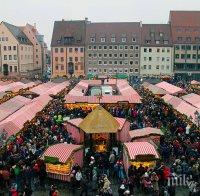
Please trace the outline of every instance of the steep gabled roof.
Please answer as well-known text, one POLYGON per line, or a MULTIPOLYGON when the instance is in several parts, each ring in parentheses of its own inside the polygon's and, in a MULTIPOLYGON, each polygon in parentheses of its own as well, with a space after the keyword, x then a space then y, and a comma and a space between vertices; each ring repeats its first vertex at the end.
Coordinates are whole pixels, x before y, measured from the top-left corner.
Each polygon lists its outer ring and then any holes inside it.
POLYGON ((63 21, 55 21, 54 24, 53 34, 51 42, 51 47, 67 46, 69 45, 73 46, 74 45, 84 45, 85 43, 86 24, 86 21, 84 20, 79 20, 67 21, 61 20, 63 21), (70 41, 66 39, 71 39, 70 41))
POLYGON ((32 44, 25 34, 23 32, 20 27, 15 26, 6 22, 3 22, 4 24, 13 35, 17 40, 20 44, 32 45, 32 44))

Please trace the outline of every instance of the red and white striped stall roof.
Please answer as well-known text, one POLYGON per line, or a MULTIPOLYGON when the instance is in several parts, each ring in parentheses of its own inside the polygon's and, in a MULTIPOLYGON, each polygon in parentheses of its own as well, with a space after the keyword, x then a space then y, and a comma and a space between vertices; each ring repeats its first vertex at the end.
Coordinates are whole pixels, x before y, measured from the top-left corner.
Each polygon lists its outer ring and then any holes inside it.
POLYGON ((168 92, 170 93, 168 94, 172 94, 183 93, 185 92, 185 90, 181 88, 171 84, 164 81, 162 82, 161 82, 155 85, 158 87, 163 89, 168 92))
POLYGON ((56 144, 48 147, 43 154, 41 158, 44 159, 45 156, 53 157, 58 158, 59 162, 64 163, 66 163, 68 159, 69 159, 73 152, 81 148, 83 146, 79 145, 69 144, 63 143, 59 143, 61 144, 56 144))
POLYGON ((134 138, 143 137, 151 135, 163 135, 163 132, 159 129, 158 128, 146 127, 147 128, 138 129, 129 131, 129 134, 132 139, 134 138))
POLYGON ((158 160, 159 156, 159 155, 154 146, 148 142, 131 142, 127 143, 124 143, 125 147, 126 146, 130 159, 133 160, 135 159, 137 155, 154 155, 158 160))
POLYGON ((197 108, 199 108, 200 110, 200 95, 194 94, 196 93, 192 93, 184 96, 182 96, 182 99, 191 104, 197 108))

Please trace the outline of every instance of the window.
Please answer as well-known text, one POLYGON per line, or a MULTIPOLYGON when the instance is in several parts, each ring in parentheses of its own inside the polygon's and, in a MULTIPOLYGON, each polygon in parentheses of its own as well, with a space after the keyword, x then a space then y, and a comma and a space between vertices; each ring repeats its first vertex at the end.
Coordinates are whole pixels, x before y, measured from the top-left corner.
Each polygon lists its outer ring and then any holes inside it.
POLYGON ((61 57, 61 62, 65 61, 64 60, 64 57, 61 57))
POLYGON ((109 65, 112 65, 114 63, 111 61, 109 61, 109 65))
POLYGON ((134 48, 134 46, 132 44, 130 47, 130 50, 133 50, 134 48))
POLYGON ((195 37, 195 41, 198 42, 200 41, 200 37, 195 37))
POLYGON ((96 50, 97 48, 96 44, 95 46, 94 44, 93 49, 96 50))
POLYGON ((104 69, 104 73, 107 73, 107 69, 104 69))
POLYGON ((107 53, 105 53, 104 56, 104 58, 107 58, 107 53))
POLYGON ((105 37, 101 37, 100 41, 104 43, 106 40, 106 38, 105 37))
POLYGON ((78 70, 78 66, 76 64, 75 66, 75 70, 78 70))
POLYGON ((8 46, 8 50, 11 51, 12 47, 11 49, 11 46, 8 46))
POLYGON ((12 55, 9 55, 9 60, 12 60, 12 55))
POLYGON ((119 64, 122 65, 123 65, 123 61, 119 61, 119 64))
POLYGON ((169 70, 170 66, 168 65, 167 64, 166 69, 169 70))
POLYGON ((7 60, 7 55, 4 55, 4 60, 7 60))
POLYGON ((17 60, 17 55, 14 55, 14 60, 17 60))
POLYGON ((167 47, 167 53, 171 52, 170 51, 169 47, 168 49, 167 47))
POLYGON ((191 58, 191 54, 187 54, 187 59, 190 59, 191 58))
POLYGON ((124 47, 125 50, 128 50, 128 46, 126 44, 124 47))
POLYGON ((142 66, 144 67, 145 70, 147 67, 147 65, 142 66))
POLYGON ((111 41, 113 44, 116 40, 116 38, 114 37, 113 38, 112 36, 111 41))
POLYGON ((98 65, 102 65, 102 61, 98 61, 98 65))
POLYGON ((92 72, 91 68, 89 68, 88 71, 90 74, 92 72))
POLYGON ((10 66, 10 72, 12 72, 12 66, 10 66))
POLYGON ((148 60, 147 59, 147 57, 144 57, 144 61, 148 60))
POLYGON ((135 72, 136 73, 140 72, 139 71, 136 67, 135 72))
POLYGON ((135 63, 137 66, 139 62, 137 61, 135 61, 135 63))
POLYGON ((193 50, 197 50, 197 46, 195 44, 193 47, 193 50))
POLYGON ((159 65, 156 65, 156 69, 159 69, 159 65))
POLYGON ((78 48, 75 48, 75 52, 78 52, 78 48))
POLYGON ((119 55, 120 58, 123 58, 123 54, 121 52, 119 55))
POLYGON ((17 72, 17 66, 14 66, 14 72, 17 72))
POLYGON ((178 46, 177 44, 175 47, 175 50, 179 50, 180 48, 179 44, 178 46))
POLYGON ((163 54, 165 51, 165 49, 163 47, 162 50, 163 54))
POLYGON ((61 65, 61 70, 64 70, 64 65, 61 65))
POLYGON ((185 50, 186 48, 185 44, 184 46, 183 44, 181 47, 182 50, 185 50))
MULTIPOLYGON (((58 48, 55 48, 55 53, 58 53, 58 48)), ((21 50, 23 50, 23 47, 21 47, 21 50)))
POLYGON ((97 70, 100 72, 98 73, 102 73, 102 69, 97 70))
POLYGON ((75 62, 78 62, 78 57, 75 57, 75 62))
POLYGON ((130 61, 130 65, 133 65, 133 61, 130 61))
POLYGON ((105 45, 103 46, 104 50, 107 50, 107 46, 105 45))
POLYGON ((100 59, 102 56, 102 54, 100 53, 98 55, 100 59))
POLYGON ((192 56, 193 59, 196 59, 197 57, 196 53, 195 55, 194 53, 192 56))
POLYGON ((118 56, 119 55, 115 53, 114 56, 114 58, 117 58, 118 56))
POLYGON ((90 42, 94 43, 95 42, 95 38, 93 37, 91 37, 90 40, 90 42))
POLYGON ((57 66, 56 64, 55 69, 58 70, 58 65, 57 66))
POLYGON ((114 71, 114 73, 117 73, 118 71, 119 70, 115 68, 114 71))
POLYGON ((114 47, 114 50, 117 50, 118 48, 118 46, 116 44, 114 47))
POLYGON ((73 48, 69 48, 69 52, 72 53, 73 52, 73 48))
POLYGON ((90 46, 92 45, 88 46, 88 50, 92 50, 92 46, 90 46))
POLYGON ((160 49, 158 47, 157 50, 158 54, 160 51, 160 49))
POLYGON ((88 57, 91 58, 92 56, 91 52, 90 54, 89 52, 88 57))
POLYGON ((128 69, 126 67, 124 70, 124 73, 127 73, 128 71, 128 69))
POLYGON ((160 44, 160 41, 158 40, 155 41, 156 44, 160 44))
POLYGON ((181 59, 185 59, 185 54, 181 54, 181 59))
POLYGON ((60 48, 60 52, 63 53, 64 51, 64 49, 62 48, 60 48))
MULTIPOLYGON (((96 52, 95 54, 94 52, 93 57, 96 58, 97 56, 96 52)), ((78 58, 78 57, 77 56, 77 58, 78 58)))
POLYGON ((123 44, 122 46, 121 44, 119 47, 119 50, 123 50, 124 48, 123 44))
POLYGON ((186 48, 187 50, 191 50, 191 45, 186 45, 186 48))
POLYGON ((149 57, 149 61, 153 60, 152 59, 152 57, 149 57))
POLYGON ((127 52, 126 54, 125 52, 124 57, 127 58, 128 56, 127 52))
POLYGON ((130 73, 133 73, 133 68, 130 68, 130 73))
POLYGON ((182 41, 182 37, 177 37, 177 39, 180 43, 182 41))
POLYGON ((72 62, 73 61, 73 57, 69 57, 69 61, 72 62))
POLYGON ((152 50, 153 49, 149 48, 149 52, 152 52, 152 50))
POLYGON ((165 57, 162 57, 162 61, 165 61, 165 57))
POLYGON ((187 42, 191 42, 191 37, 186 37, 186 40, 187 42))
POLYGON ((8 50, 7 49, 6 45, 5 47, 4 45, 4 51, 8 50))
POLYGON ((164 44, 168 44, 170 42, 168 40, 164 40, 164 44))
POLYGON ((112 50, 113 48, 113 46, 111 44, 109 47, 109 50, 112 50))
POLYGON ((109 54, 109 58, 112 58, 113 55, 111 54, 109 54))
POLYGON ((144 52, 147 52, 147 48, 144 48, 144 52))
POLYGON ((112 68, 110 68, 109 71, 109 73, 112 73, 112 68))
POLYGON ((138 52, 137 54, 136 52, 135 57, 138 58, 139 56, 138 52))
POLYGON ((136 42, 136 38, 134 36, 132 39, 132 42, 136 42))
POLYGON ((16 46, 13 46, 13 50, 16 50, 16 46))
POLYGON ((148 68, 151 69, 151 65, 149 65, 148 68))
POLYGON ((150 44, 150 40, 146 40, 146 44, 150 44))
POLYGON ((83 53, 84 52, 84 48, 80 48, 80 52, 83 53))
POLYGON ((124 43, 125 43, 127 39, 125 38, 127 37, 123 37, 121 41, 124 43))
POLYGON ((118 65, 118 61, 114 61, 114 64, 117 65, 118 65))
POLYGON ((102 46, 100 44, 98 47, 99 50, 102 50, 102 46))
POLYGON ((55 57, 55 61, 58 61, 58 57, 55 57))
POLYGON ((36 52, 38 52, 38 49, 36 49, 36 52))
POLYGON ((170 57, 167 57, 166 60, 167 61, 169 62, 170 61, 170 57))
POLYGON ((36 55, 36 58, 38 58, 38 55, 36 55))
POLYGON ((175 54, 175 58, 178 59, 179 59, 180 55, 179 54, 175 54))

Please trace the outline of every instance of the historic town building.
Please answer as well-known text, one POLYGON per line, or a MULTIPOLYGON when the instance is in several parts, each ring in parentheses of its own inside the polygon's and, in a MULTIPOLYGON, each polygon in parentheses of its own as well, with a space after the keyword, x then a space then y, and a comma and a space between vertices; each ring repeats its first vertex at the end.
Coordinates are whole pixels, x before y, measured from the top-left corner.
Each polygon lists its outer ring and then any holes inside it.
POLYGON ((170 25, 166 24, 143 24, 142 27, 142 32, 141 45, 140 52, 141 50, 140 59, 140 74, 142 75, 157 76, 168 75, 172 75, 173 73, 173 42, 172 44, 170 25))
POLYGON ((181 78, 183 77, 184 78, 189 77, 195 79, 200 79, 200 11, 171 11, 170 13, 169 22, 171 26, 172 35, 174 46, 174 72, 175 76, 177 76, 181 78))
POLYGON ((86 74, 101 75, 112 75, 116 74, 133 75, 139 75, 140 46, 140 22, 117 22, 115 23, 88 23, 86 26, 86 39, 85 66, 85 70, 86 74))
POLYGON ((52 60, 52 77, 63 76, 76 76, 76 77, 85 75, 84 74, 84 58, 85 42, 85 38, 86 26, 87 18, 86 20, 70 21, 55 21, 54 26, 52 40, 51 44, 52 60))

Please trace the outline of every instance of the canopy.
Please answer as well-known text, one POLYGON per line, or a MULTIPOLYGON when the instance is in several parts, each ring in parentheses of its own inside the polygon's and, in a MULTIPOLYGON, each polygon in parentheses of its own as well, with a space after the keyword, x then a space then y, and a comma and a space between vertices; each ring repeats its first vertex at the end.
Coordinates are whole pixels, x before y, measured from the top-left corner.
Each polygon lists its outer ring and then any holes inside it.
POLYGON ((118 73, 113 76, 116 77, 118 79, 127 79, 128 77, 128 75, 126 74, 120 73, 118 73))
POLYGON ((144 81, 143 86, 150 91, 155 95, 164 95, 169 93, 165 90, 155 85, 153 85, 147 82, 145 82, 144 81))
POLYGON ((196 81, 197 80, 192 80, 191 83, 193 85, 199 85, 200 83, 200 82, 196 81))
POLYGON ((155 85, 158 87, 163 89, 168 92, 170 93, 168 94, 174 94, 186 92, 181 88, 171 84, 164 81, 162 82, 161 82, 155 85))
POLYGON ((130 159, 131 160, 135 160, 136 158, 136 156, 141 155, 151 155, 155 156, 156 159, 160 158, 159 157, 159 155, 154 146, 148 142, 131 142, 127 143, 124 143, 124 144, 127 149, 130 159))
POLYGON ((102 107, 101 106, 97 106, 90 114, 88 114, 80 124, 79 126, 84 132, 89 133, 116 133, 119 129, 120 126, 116 119, 107 111, 102 107))
POLYGON ((164 135, 162 131, 159 129, 158 128, 146 127, 147 128, 138 129, 129 131, 130 137, 133 139, 137 138, 144 137, 152 135, 164 135))
POLYGON ((182 96, 182 99, 191 104, 197 108, 200 109, 200 95, 194 94, 196 93, 192 93, 184 96, 182 96))
POLYGON ((70 157, 75 151, 79 150, 82 146, 80 145, 69 144, 63 143, 59 143, 61 144, 56 144, 48 147, 43 154, 41 158, 44 159, 46 157, 53 157, 58 158, 59 162, 62 163, 66 163, 70 157))

